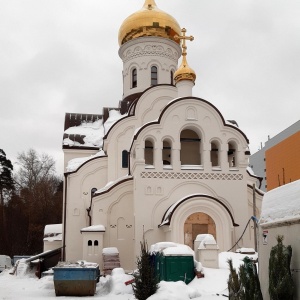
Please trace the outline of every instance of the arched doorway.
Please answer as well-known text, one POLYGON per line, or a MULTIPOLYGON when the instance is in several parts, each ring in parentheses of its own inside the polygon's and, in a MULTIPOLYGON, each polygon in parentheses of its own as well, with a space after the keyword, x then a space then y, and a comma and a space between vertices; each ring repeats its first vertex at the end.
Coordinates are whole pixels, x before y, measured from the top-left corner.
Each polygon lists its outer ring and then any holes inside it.
POLYGON ((193 250, 194 248, 194 241, 196 238, 198 234, 212 234, 216 240, 216 225, 214 221, 208 214, 200 212, 198 212, 190 215, 186 220, 184 224, 184 244, 190 246, 193 250))

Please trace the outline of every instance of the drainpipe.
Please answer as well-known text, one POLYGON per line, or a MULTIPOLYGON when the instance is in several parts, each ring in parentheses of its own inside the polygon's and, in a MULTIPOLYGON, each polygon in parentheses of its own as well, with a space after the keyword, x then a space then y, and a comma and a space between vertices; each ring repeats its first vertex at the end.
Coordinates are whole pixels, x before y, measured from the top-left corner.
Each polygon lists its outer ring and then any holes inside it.
POLYGON ((130 150, 128 153, 128 175, 130 176, 131 175, 130 164, 130 150))
POLYGON ((66 215, 67 197, 67 185, 68 173, 64 173, 65 180, 64 193, 64 205, 63 222, 63 239, 62 256, 62 260, 65 261, 65 249, 66 243, 65 245, 66 235, 66 215))
MULTIPOLYGON (((256 187, 254 183, 253 186, 253 215, 256 219, 256 187)), ((255 251, 257 252, 258 249, 257 244, 257 224, 255 220, 253 218, 254 226, 254 235, 255 251)))
POLYGON ((92 188, 91 191, 90 201, 90 205, 89 208, 85 209, 87 210, 87 212, 89 219, 89 226, 91 226, 91 221, 92 223, 91 219, 91 215, 90 214, 92 205, 92 201, 93 195, 97 190, 97 188, 92 188))

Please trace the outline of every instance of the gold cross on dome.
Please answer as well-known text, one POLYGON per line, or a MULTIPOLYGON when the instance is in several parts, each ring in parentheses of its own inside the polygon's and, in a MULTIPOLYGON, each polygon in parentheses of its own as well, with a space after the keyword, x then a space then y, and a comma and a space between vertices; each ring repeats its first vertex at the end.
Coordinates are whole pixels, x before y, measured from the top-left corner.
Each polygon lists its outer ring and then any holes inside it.
POLYGON ((188 31, 184 28, 182 28, 181 33, 182 31, 182 35, 176 35, 173 37, 177 40, 182 40, 182 43, 183 53, 186 53, 187 46, 186 45, 186 40, 193 41, 194 39, 194 37, 192 36, 186 36, 186 31, 188 31))

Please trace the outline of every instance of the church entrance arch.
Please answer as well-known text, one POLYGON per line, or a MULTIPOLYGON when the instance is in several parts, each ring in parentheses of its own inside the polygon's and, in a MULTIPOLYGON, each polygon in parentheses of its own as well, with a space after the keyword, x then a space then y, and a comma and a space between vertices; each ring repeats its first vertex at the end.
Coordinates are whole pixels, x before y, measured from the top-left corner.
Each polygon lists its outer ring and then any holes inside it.
POLYGON ((218 201, 212 197, 204 195, 195 195, 191 196, 188 196, 184 199, 174 208, 170 222, 169 228, 171 241, 183 244, 185 243, 185 233, 184 228, 186 221, 189 217, 195 213, 200 212, 209 216, 213 220, 215 224, 215 228, 217 243, 221 251, 227 251, 232 245, 234 237, 234 226, 235 224, 230 214, 224 205, 223 205, 218 201))
POLYGON ((190 246, 193 250, 194 248, 194 242, 198 234, 212 234, 217 241, 216 232, 216 225, 213 219, 208 214, 201 212, 197 212, 192 214, 186 219, 186 220, 184 224, 184 244, 190 246))

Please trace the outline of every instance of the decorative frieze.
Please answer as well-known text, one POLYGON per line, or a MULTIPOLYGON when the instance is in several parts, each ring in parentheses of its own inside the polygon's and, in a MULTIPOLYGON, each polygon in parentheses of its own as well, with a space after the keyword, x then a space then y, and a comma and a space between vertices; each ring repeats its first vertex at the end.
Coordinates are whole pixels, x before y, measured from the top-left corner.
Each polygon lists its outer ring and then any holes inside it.
POLYGON ((123 56, 122 59, 124 63, 132 59, 135 59, 139 57, 152 56, 156 56, 168 58, 172 60, 177 64, 179 57, 178 53, 175 51, 173 52, 171 48, 166 48, 166 49, 159 45, 153 44, 149 45, 149 44, 144 47, 143 48, 139 46, 138 46, 133 49, 131 48, 126 51, 123 56))
POLYGON ((198 173, 178 172, 141 172, 141 178, 144 179, 166 179, 197 180, 243 180, 243 175, 241 174, 219 173, 198 173))

